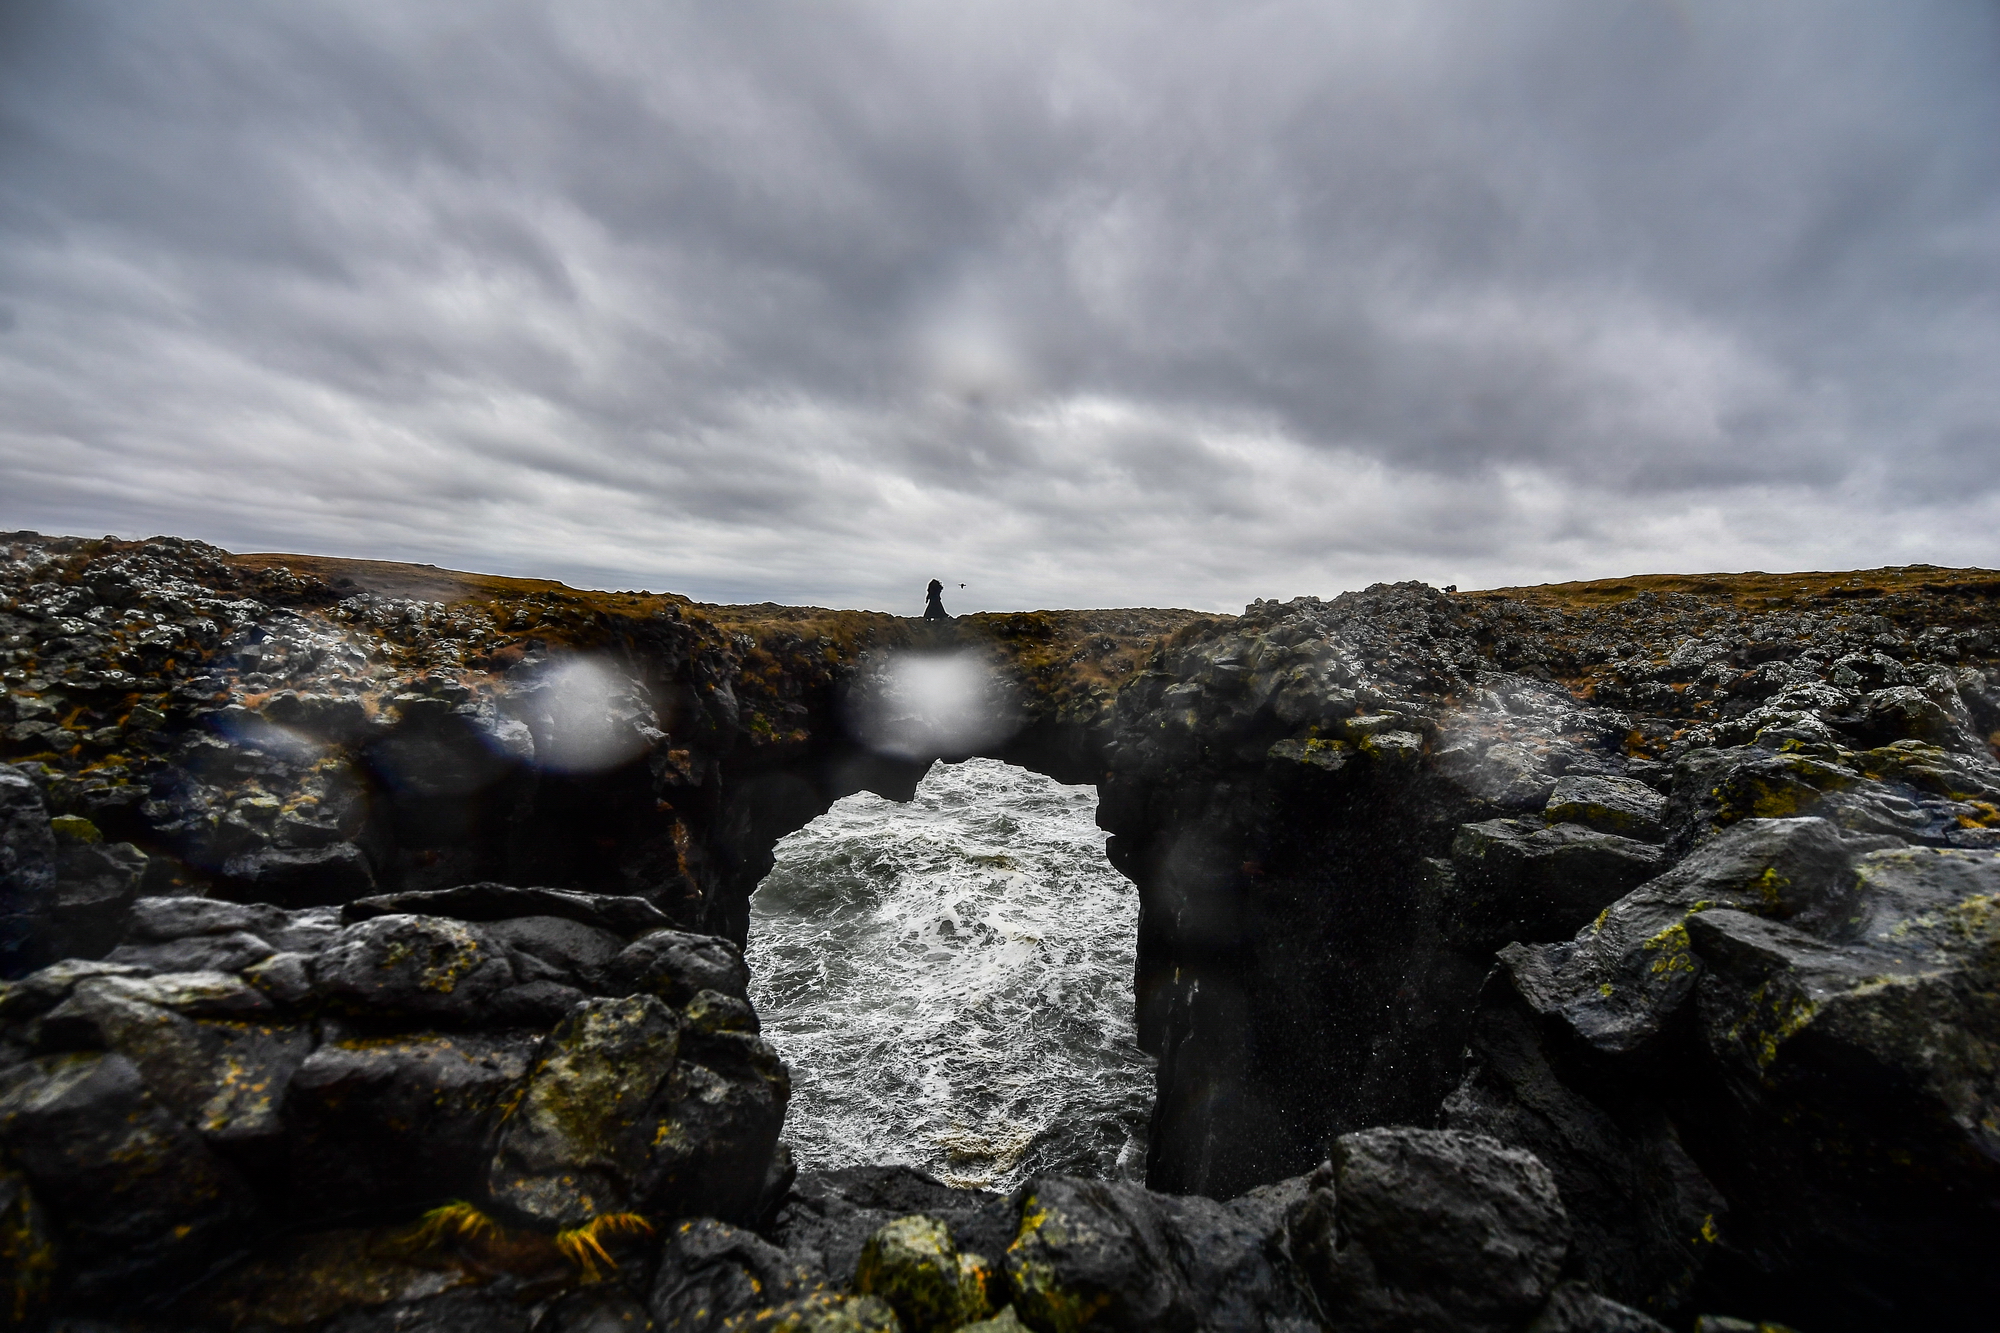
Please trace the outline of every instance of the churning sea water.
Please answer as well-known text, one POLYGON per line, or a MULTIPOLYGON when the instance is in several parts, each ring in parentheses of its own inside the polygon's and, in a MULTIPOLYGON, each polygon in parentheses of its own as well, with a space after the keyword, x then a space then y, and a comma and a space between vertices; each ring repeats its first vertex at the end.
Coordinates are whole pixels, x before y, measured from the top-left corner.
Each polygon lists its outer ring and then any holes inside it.
POLYGON ((847 797, 777 847, 777 864, 752 897, 748 955, 754 1001, 765 1031, 792 1071, 794 1090, 784 1133, 805 1170, 901 1161, 955 1184, 1007 1189, 1042 1171, 1136 1178, 1142 1175, 1154 1064, 1134 1043, 1132 982, 1138 905, 1136 890, 1106 862, 1091 786, 1070 786, 991 759, 935 764, 906 806, 866 793, 847 797))

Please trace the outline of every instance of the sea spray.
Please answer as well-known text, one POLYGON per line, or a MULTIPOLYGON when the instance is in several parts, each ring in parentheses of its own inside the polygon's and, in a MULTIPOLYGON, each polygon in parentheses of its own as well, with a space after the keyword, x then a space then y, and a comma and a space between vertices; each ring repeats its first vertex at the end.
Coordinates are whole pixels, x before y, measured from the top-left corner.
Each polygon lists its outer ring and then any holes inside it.
POLYGON ((795 1079, 785 1133, 803 1167, 825 1169, 870 1162, 907 1162, 955 1183, 1005 1189, 1041 1171, 1132 1177, 1142 1175, 1153 1062, 1134 1044, 1132 979, 1138 905, 1136 891, 1104 860, 1104 834, 1094 826, 1095 792, 990 760, 934 765, 906 806, 866 793, 849 797, 778 845, 776 866, 752 898, 749 944, 753 1002, 795 1079))

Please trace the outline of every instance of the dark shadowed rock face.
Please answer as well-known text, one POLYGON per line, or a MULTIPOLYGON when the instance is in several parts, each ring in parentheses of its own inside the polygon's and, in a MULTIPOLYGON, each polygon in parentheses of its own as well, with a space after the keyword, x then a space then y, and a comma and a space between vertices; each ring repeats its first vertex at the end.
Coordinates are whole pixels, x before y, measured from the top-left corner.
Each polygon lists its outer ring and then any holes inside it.
POLYGON ((1443 595, 1415 584, 1251 608, 1242 620, 1179 631, 1122 696, 1099 820, 1114 833, 1109 853, 1142 890, 1139 978, 1141 1040, 1161 1058, 1149 1183, 1219 1195, 1305 1169, 1331 1138, 1378 1123, 1452 1124, 1536 1151, 1553 1171, 1580 1238, 1571 1261, 1606 1293, 1676 1319, 1700 1304, 1790 1314, 1807 1327, 1860 1327, 1904 1316, 1955 1318, 1993 1298, 1971 1248, 1999 1243, 1990 1064, 1996 1020, 1982 999, 1983 870, 2000 849, 2000 776, 1987 735, 2000 720, 1988 595, 1936 585, 1885 598, 1870 614, 1786 598, 1778 610, 1685 595, 1599 603, 1443 595))
POLYGON ((1553 1179, 1535 1156, 1480 1135, 1405 1129, 1378 1129, 1342 1136, 1326 1169, 1313 1176, 1306 1205, 1293 1221, 1293 1238, 1325 1309, 1339 1329, 1382 1330, 1422 1327, 1513 1328, 1540 1308, 1555 1284, 1570 1245, 1570 1226, 1553 1179))

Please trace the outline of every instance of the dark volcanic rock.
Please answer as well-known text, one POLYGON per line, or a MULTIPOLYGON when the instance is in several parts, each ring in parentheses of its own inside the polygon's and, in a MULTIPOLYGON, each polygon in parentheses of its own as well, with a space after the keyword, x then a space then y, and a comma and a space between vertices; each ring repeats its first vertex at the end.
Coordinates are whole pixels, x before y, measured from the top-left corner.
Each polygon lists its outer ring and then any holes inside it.
POLYGON ((318 1046, 293 1074, 286 1099, 291 1209, 303 1219, 342 1219, 440 1203, 467 1193, 487 1167, 491 1126, 501 1101, 525 1082, 539 1038, 529 1033, 417 1033, 387 1037, 335 1037, 318 1046))
POLYGON ((381 895, 348 902, 343 914, 350 922, 387 914, 414 913, 449 917, 470 922, 492 922, 532 916, 558 917, 628 937, 672 924, 671 919, 651 904, 638 898, 478 882, 448 889, 381 895))
POLYGON ((351 927, 315 960, 316 989, 334 1004, 358 1015, 436 1021, 471 1026, 483 1022, 497 996, 517 981, 504 949, 485 932, 444 918, 398 915, 373 918, 351 927))
POLYGON ((325 846, 306 848, 270 847, 231 858, 221 868, 235 895, 250 901, 294 907, 347 903, 375 892, 375 877, 365 854, 353 844, 340 842, 325 846))
POLYGON ((647 1304, 653 1318, 664 1329, 684 1329, 692 1333, 719 1333, 740 1317, 825 1291, 827 1285, 824 1273, 792 1252, 782 1250, 751 1233, 723 1223, 705 1219, 679 1223, 664 1245, 647 1304))
POLYGON ((1308 1330, 1315 1326, 1310 1300, 1283 1254, 1283 1236, 1268 1229, 1274 1219, 1255 1205, 1234 1207, 1203 1198, 1162 1196, 1125 1183, 1044 1176, 1022 1192, 1020 1229, 1004 1260, 1015 1312, 1037 1330, 1094 1327, 1119 1330, 1308 1330))
POLYGON ((1995 1030, 1991 903, 2000 891, 2000 864, 1992 853, 1917 847, 1855 853, 1823 819, 1746 820, 1617 905, 1572 943, 1510 949, 1474 1033, 1475 1070, 1450 1107, 1453 1119, 1531 1146, 1548 1161, 1577 1215, 1585 1270, 1615 1294, 1658 1303, 1676 1298, 1705 1275, 1722 1298, 1789 1307, 1801 1324, 1838 1324, 1858 1311, 1925 1311, 1948 1320, 1996 1295, 1974 1253, 1994 1235, 1989 1204, 2000 1188, 1984 1122, 1996 1096, 1982 1034, 1995 1030))
POLYGON ((1664 839, 1665 797, 1643 782, 1629 777, 1591 776, 1566 776, 1555 783, 1542 815, 1553 824, 1572 823, 1610 833, 1654 842, 1664 839))
POLYGON ((1664 868, 1664 853, 1648 843, 1570 823, 1543 826, 1540 821, 1497 819, 1460 825, 1451 846, 1456 892, 1445 908, 1451 935, 1467 947, 1488 950, 1511 941, 1558 938, 1571 934, 1614 901, 1664 868))
POLYGON ((6 765, 0 765, 0 977, 17 977, 41 963, 43 947, 35 935, 49 907, 56 880, 56 845, 41 792, 28 778, 6 765))
POLYGON ((666 1129, 656 1108, 677 1063, 681 1025, 671 1008, 649 996, 584 1002, 548 1038, 539 1052, 525 1094, 501 1124, 488 1189, 496 1201, 529 1219, 558 1227, 576 1227, 603 1213, 638 1211, 652 1146, 666 1129))
MULTIPOLYGON (((330 1305, 311 1321, 371 1326, 501 1317, 595 1274, 659 1224, 694 1214, 754 1221, 772 1187, 788 1079, 740 996, 697 989, 679 1007, 619 985, 611 966, 631 945, 610 931, 551 915, 478 923, 401 913, 341 925, 335 908, 299 909, 182 897, 140 899, 113 959, 61 962, 0 991, 0 1147, 54 1223, 58 1305, 95 1310, 160 1301, 230 1252, 254 1256, 235 1292, 189 1298, 228 1303, 235 1324, 289 1301, 272 1246, 287 1230, 406 1219, 378 1277, 339 1278, 344 1251, 300 1258, 330 1305), (529 1288, 440 1296, 459 1281, 418 1291, 401 1273, 439 1242, 484 1246, 467 1271, 529 1281, 529 1288), (446 1209, 412 1231, 425 1208, 446 1209)), ((723 941, 677 933, 651 951, 676 959, 682 982, 708 978, 742 989, 740 954, 723 941)), ((582 1325, 645 1318, 642 1304, 576 1300, 561 1317, 582 1325)))
POLYGON ((200 1271, 250 1214, 254 1205, 245 1182, 189 1129, 156 1103, 134 1063, 120 1055, 79 1053, 41 1057, 0 1074, 0 1145, 60 1223, 61 1289, 73 1299, 92 1304, 120 1304, 162 1283, 182 1282, 200 1271))
POLYGON ((812 1256, 815 1264, 841 1283, 853 1282, 863 1247, 875 1230, 898 1217, 922 1213, 947 1225, 954 1245, 963 1252, 980 1256, 996 1269, 1015 1235, 1020 1209, 1005 1197, 981 1190, 953 1188, 909 1166, 861 1167, 800 1174, 770 1230, 788 1250, 812 1256))
POLYGON ((684 1003, 703 989, 741 998, 747 997, 749 975, 739 949, 722 939, 672 930, 658 930, 647 933, 623 950, 609 965, 613 984, 637 993, 655 995, 672 1003, 684 1003))
POLYGON ((1410 1129, 1377 1129, 1344 1136, 1335 1143, 1332 1160, 1311 1182, 1314 1187, 1293 1225, 1294 1242, 1335 1328, 1363 1331, 1415 1329, 1492 1330, 1514 1328, 1540 1308, 1557 1279, 1570 1243, 1570 1227, 1553 1179, 1534 1155, 1478 1135, 1410 1129))
MULTIPOLYGON (((188 1173, 214 1168, 233 1202, 191 1219, 147 1202, 113 1244, 50 1120, 21 1119, 23 1173, 64 1264, 59 1318, 110 1292, 141 1298, 287 1218, 309 1225, 372 1208, 397 1225, 454 1196, 482 1208, 497 1135, 524 1102, 541 1046, 579 1010, 643 997, 671 1008, 679 1046, 640 1117, 662 1136, 644 1155, 603 1126, 625 1103, 583 1095, 566 1153, 669 1223, 704 1212, 750 1222, 781 1203, 783 1075, 743 1001, 745 905, 779 838, 858 787, 905 795, 924 764, 870 754, 842 722, 897 650, 949 646, 990 652, 1021 728, 986 752, 1099 788, 1109 855, 1139 888, 1139 1036, 1161 1062, 1147 1178, 1154 1187, 1224 1196, 1307 1173, 1339 1138, 1383 1124, 1476 1128, 1542 1158, 1578 1231, 1567 1263, 1602 1295, 1564 1286, 1520 1319, 1542 1328, 1634 1326, 1618 1299, 1684 1326, 1698 1310, 1757 1311, 1819 1330, 1977 1321, 1997 1234, 1986 868, 2000 846, 2000 581, 1984 570, 1659 579, 1461 594, 1407 584, 1249 607, 1241 618, 1111 611, 967 617, 940 629, 867 614, 742 607, 300 558, 280 568, 175 539, 98 542, 16 533, 0 549, 0 933, 13 983, 0 992, 0 1079, 36 1081, 50 1061, 97 1061, 136 1080, 126 1105, 188 1173), (578 656, 603 673, 602 707, 569 717, 560 683, 578 656), (621 1144, 599 1163, 570 1152, 588 1141, 621 1144)), ((989 1223, 990 1201, 807 1199, 811 1177, 779 1214, 846 1257, 886 1221, 934 1215, 960 1250, 1005 1263, 1028 1252, 1099 1287, 1108 1319, 1231 1320, 1289 1251, 1277 1195, 1184 1205, 1124 1186, 1049 1188, 1097 1239, 989 1223), (1203 1235, 1209 1270, 1172 1246, 1203 1235)), ((635 1223, 591 1219, 560 1250, 547 1226, 485 1232, 461 1210, 427 1224, 485 1256, 435 1291, 380 1283, 339 1318, 405 1324, 537 1314, 542 1329, 642 1324, 632 1289, 568 1298, 596 1241, 645 1269, 635 1223)), ((760 1326, 865 1327, 888 1309, 844 1294, 833 1288, 743 1312, 760 1326)), ((1412 1311, 1454 1289, 1427 1276, 1368 1306, 1412 1311)), ((1368 1245, 1371 1265, 1401 1274, 1425 1252, 1368 1245)), ((1008 1314, 1050 1326, 1061 1283, 1008 1314)))

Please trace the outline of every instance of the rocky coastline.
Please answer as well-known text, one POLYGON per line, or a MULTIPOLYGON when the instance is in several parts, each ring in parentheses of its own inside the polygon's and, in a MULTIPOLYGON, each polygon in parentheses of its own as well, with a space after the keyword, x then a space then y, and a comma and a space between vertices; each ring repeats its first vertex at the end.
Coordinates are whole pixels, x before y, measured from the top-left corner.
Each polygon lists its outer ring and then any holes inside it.
POLYGON ((1241 618, 1146 610, 974 616, 948 624, 777 606, 726 607, 407 566, 9 533, 0 544, 0 1220, 1 1316, 18 1328, 203 1330, 1077 1328, 1461 1330, 1962 1326, 2000 1298, 2000 1074, 2000 575, 1918 567, 1854 574, 1657 578, 1458 595, 1413 583, 1249 607, 1241 618), (896 653, 977 653, 1009 726, 969 750, 1098 787, 1112 862, 1138 885, 1140 1038, 1161 1062, 1146 1187, 1051 1176, 996 1197, 888 1167, 799 1176, 780 1141, 789 1081, 744 997, 747 902, 779 838, 857 789, 907 798, 929 757, 872 747, 857 727, 896 653))

